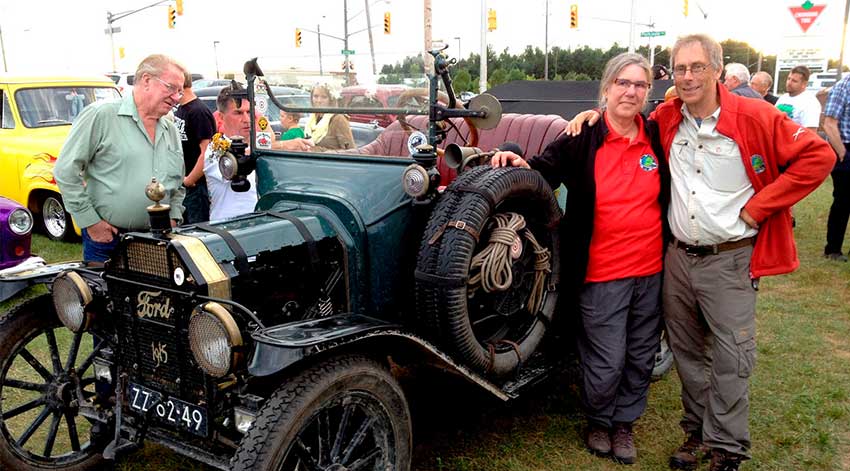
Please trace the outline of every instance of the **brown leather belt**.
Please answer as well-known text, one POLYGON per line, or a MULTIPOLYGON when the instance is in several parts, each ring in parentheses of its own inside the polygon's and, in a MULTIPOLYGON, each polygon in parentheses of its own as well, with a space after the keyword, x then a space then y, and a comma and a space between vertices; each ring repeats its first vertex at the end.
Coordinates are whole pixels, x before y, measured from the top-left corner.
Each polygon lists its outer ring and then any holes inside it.
POLYGON ((684 250, 688 256, 698 257, 717 254, 726 251, 748 246, 753 245, 755 241, 755 236, 734 241, 726 242, 714 245, 690 245, 678 240, 675 240, 675 246, 680 249, 684 250))

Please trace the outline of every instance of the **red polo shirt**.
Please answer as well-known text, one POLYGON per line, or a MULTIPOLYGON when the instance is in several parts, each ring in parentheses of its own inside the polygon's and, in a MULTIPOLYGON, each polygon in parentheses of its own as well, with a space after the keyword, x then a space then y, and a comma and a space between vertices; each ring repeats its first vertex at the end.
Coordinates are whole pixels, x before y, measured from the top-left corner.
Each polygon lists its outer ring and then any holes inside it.
MULTIPOLYGON (((647 276, 660 272, 662 268, 662 234, 661 209, 658 200, 660 189, 660 177, 658 169, 658 158, 653 151, 640 119, 636 116, 639 132, 633 141, 616 133, 609 124, 609 132, 603 144, 597 151, 595 162, 596 195, 594 225, 586 277, 586 282, 600 282, 632 277, 647 276)), ((608 124, 608 117, 605 112, 605 119, 608 124)))

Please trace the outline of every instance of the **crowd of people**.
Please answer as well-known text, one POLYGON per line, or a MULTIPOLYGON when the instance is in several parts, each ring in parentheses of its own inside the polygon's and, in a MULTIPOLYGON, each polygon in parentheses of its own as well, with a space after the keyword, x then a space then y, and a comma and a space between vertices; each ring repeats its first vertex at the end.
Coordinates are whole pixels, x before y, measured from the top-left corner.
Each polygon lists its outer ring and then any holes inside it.
MULTIPOLYGON (((654 356, 662 326, 666 327, 681 383, 683 444, 669 457, 671 469, 695 469, 702 459, 710 459, 712 471, 734 471, 752 453, 749 429, 749 379, 756 362, 755 311, 759 277, 789 273, 798 267, 790 209, 832 174, 834 189, 824 253, 830 260, 848 261, 842 250, 850 208, 850 165, 844 157, 850 143, 850 75, 837 82, 825 103, 823 127, 826 139, 817 134, 821 104, 805 89, 809 73, 805 67, 794 67, 786 81, 786 93, 776 98, 770 94, 771 75, 760 72, 751 77, 744 64, 723 64, 721 45, 706 35, 681 36, 672 48, 672 68, 653 67, 640 55, 625 53, 610 59, 604 70, 599 92, 599 109, 581 113, 540 155, 526 159, 512 152, 496 152, 490 164, 535 169, 555 188, 563 183, 569 190, 562 234, 565 311, 575 310, 582 326, 578 347, 582 373, 581 396, 587 422, 586 445, 591 452, 631 464, 638 459, 632 426, 645 411, 654 356), (669 98, 647 117, 643 113, 654 78, 674 79, 669 98)), ((94 104, 81 111, 56 162, 55 175, 69 212, 83 229, 83 258, 97 263, 107 259, 121 233, 148 227, 147 202, 141 190, 153 175, 164 187, 173 225, 221 219, 252 211, 257 201, 255 178, 248 192, 234 192, 218 171, 219 144, 234 136, 247 136, 253 119, 236 81, 221 90, 212 114, 195 98, 187 69, 167 55, 151 55, 136 70, 134 90, 119 102, 94 104)), ((349 149, 355 146, 346 115, 328 112, 337 106, 339 97, 330 86, 318 85, 311 92, 312 112, 302 130, 299 113, 281 112, 283 133, 272 147, 291 151, 349 149)))

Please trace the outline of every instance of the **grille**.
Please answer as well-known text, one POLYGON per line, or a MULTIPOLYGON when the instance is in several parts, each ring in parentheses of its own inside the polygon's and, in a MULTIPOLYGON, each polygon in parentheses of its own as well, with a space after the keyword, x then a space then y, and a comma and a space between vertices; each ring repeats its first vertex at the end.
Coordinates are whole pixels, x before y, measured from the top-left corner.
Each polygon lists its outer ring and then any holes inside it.
POLYGON ((134 241, 127 244, 125 251, 126 257, 126 270, 130 272, 135 272, 162 278, 169 279, 168 259, 167 255, 166 244, 134 241))
POLYGON ((194 304, 188 296, 162 290, 153 286, 145 287, 119 282, 110 285, 114 308, 117 315, 117 330, 120 345, 119 360, 123 368, 144 384, 190 402, 199 403, 205 396, 205 376, 195 362, 189 347, 187 330, 188 320, 194 304))

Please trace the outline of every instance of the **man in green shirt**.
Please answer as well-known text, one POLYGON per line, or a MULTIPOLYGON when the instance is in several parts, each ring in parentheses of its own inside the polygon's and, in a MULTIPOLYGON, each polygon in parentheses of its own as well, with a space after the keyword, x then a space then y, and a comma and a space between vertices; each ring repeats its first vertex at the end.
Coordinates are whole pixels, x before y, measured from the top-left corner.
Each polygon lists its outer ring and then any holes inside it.
POLYGON ((181 141, 174 122, 165 116, 178 102, 183 94, 184 67, 166 55, 150 55, 141 62, 135 74, 135 84, 132 93, 119 101, 100 103, 85 108, 74 123, 55 165, 54 175, 68 210, 79 226, 83 228, 83 259, 89 261, 104 261, 109 258, 121 232, 147 229, 150 222, 145 208, 152 203, 145 196, 144 188, 154 176, 167 189, 163 203, 169 204, 173 226, 182 220, 184 191, 183 186, 184 164, 181 141))

